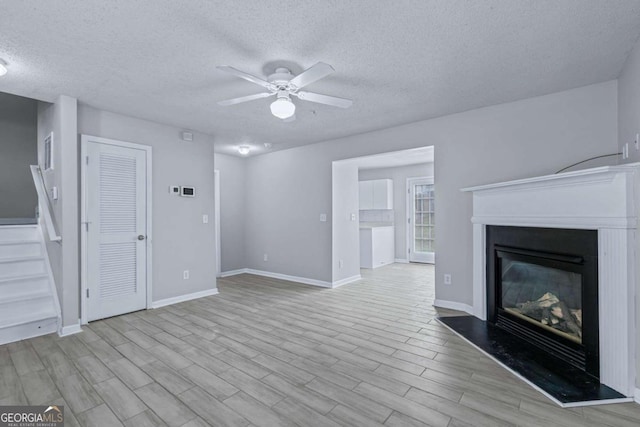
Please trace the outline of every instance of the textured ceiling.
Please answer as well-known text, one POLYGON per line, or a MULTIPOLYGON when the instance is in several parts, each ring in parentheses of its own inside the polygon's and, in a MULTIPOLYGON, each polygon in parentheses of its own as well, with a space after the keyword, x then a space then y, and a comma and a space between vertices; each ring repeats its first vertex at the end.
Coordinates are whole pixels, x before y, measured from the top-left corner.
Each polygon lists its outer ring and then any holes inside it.
POLYGON ((77 97, 79 101, 102 109, 214 134, 218 151, 229 152, 237 145, 247 143, 263 150, 263 142, 273 143, 273 150, 325 140, 586 85, 616 78, 640 31, 640 0, 446 0, 434 1, 308 0, 183 1, 167 0, 68 0, 62 1, 0 0, 0 57, 9 63, 9 74, 0 80, 0 91, 51 101, 60 93, 77 97), (336 73, 307 87, 311 91, 354 99, 353 107, 346 110, 294 100, 298 106, 297 121, 284 124, 269 113, 270 98, 230 107, 219 107, 215 101, 260 92, 261 87, 218 71, 215 66, 225 64, 264 77, 284 63, 296 74, 320 60, 334 66, 336 73))

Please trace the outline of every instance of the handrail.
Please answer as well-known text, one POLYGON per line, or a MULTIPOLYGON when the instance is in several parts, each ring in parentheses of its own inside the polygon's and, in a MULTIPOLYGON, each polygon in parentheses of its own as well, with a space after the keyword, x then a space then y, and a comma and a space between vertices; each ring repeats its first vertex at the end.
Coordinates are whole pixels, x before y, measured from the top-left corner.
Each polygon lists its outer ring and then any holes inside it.
POLYGON ((39 212, 43 215, 48 236, 50 241, 60 241, 62 240, 61 236, 57 232, 53 216, 51 204, 46 191, 43 177, 39 166, 35 165, 31 165, 30 167, 36 190, 38 196, 39 206, 39 212))

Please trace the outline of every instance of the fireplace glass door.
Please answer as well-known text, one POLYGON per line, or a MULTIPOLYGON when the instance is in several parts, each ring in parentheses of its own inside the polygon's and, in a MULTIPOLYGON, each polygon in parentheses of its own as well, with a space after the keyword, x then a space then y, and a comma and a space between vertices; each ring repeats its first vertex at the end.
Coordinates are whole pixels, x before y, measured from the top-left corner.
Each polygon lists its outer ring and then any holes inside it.
POLYGON ((501 261, 501 294, 502 309, 513 315, 572 341, 581 344, 582 340, 582 277, 579 273, 503 257, 501 261))

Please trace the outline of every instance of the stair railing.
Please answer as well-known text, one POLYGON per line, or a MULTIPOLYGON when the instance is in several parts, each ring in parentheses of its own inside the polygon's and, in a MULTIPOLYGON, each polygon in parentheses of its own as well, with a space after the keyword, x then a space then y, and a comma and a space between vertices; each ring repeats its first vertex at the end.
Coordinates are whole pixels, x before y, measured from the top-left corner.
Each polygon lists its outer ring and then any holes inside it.
POLYGON ((43 217, 48 237, 50 241, 56 241, 60 242, 62 239, 58 233, 53 214, 52 206, 48 197, 44 181, 40 167, 36 165, 31 165, 30 167, 36 190, 38 196, 39 210, 40 215, 43 217))

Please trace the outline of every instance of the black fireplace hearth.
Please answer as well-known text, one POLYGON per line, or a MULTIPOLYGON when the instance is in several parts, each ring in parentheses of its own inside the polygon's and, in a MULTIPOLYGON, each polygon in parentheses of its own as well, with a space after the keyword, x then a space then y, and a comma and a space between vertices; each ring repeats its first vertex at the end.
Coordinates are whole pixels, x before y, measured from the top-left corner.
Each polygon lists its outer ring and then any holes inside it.
POLYGON ((501 226, 487 226, 487 321, 529 343, 551 356, 556 357, 599 379, 597 232, 592 230, 557 229, 501 226))

